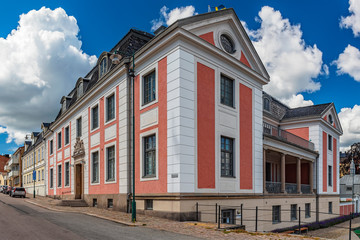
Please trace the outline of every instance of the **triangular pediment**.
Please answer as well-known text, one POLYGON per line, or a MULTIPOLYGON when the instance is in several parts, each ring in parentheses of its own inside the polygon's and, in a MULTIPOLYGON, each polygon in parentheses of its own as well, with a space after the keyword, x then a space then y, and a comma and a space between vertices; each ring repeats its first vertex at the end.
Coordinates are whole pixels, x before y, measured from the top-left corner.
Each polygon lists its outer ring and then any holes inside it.
POLYGON ((230 55, 239 61, 245 66, 255 71, 269 81, 269 76, 263 64, 254 47, 245 30, 233 9, 220 10, 221 11, 204 14, 185 19, 181 23, 181 27, 194 34, 230 55))
POLYGON ((330 126, 338 131, 343 132, 338 115, 335 108, 334 104, 331 104, 322 114, 321 118, 330 126))

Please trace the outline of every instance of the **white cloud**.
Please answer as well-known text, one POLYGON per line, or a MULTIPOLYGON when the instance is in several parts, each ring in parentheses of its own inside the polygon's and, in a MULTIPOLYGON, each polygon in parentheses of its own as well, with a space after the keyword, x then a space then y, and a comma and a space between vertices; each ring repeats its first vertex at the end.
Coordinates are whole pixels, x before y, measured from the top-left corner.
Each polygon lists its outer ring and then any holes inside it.
POLYGON ((255 18, 261 25, 259 29, 255 30, 248 30, 245 23, 245 28, 250 36, 257 51, 271 77, 269 84, 264 87, 264 90, 275 97, 286 102, 291 106, 303 106, 313 104, 311 101, 306 101, 300 93, 303 92, 314 92, 320 90, 321 84, 312 80, 323 74, 328 74, 328 69, 326 65, 323 65, 322 56, 322 52, 318 49, 316 45, 312 46, 307 45, 302 38, 302 32, 299 25, 292 25, 288 19, 282 17, 281 13, 268 6, 264 6, 259 13, 259 18, 255 18))
POLYGON ((289 98, 284 98, 279 100, 288 106, 292 108, 303 106, 310 106, 315 104, 310 100, 305 100, 302 94, 296 94, 298 95, 293 95, 289 98))
POLYGON ((0 38, 0 87, 1 91, 0 98, 0 127, 0 132, 8 134, 7 142, 14 141, 18 144, 23 143, 25 134, 26 133, 40 128, 41 122, 53 121, 60 107, 60 98, 71 90, 79 76, 82 76, 90 70, 97 60, 96 56, 89 56, 81 50, 82 43, 78 37, 79 28, 75 17, 67 15, 63 8, 53 10, 44 7, 39 10, 33 10, 20 16, 19 25, 5 38, 0 38))
POLYGON ((338 60, 333 61, 333 64, 337 65, 337 73, 340 74, 348 74, 355 79, 355 80, 360 82, 360 52, 357 48, 352 46, 349 44, 345 49, 339 56, 338 60))
POLYGON ((340 23, 340 27, 345 28, 351 28, 355 37, 359 36, 360 32, 360 1, 358 0, 349 0, 349 11, 351 14, 351 15, 344 18, 345 17, 341 17, 340 23))
POLYGON ((352 108, 342 108, 339 114, 338 114, 343 130, 343 134, 341 138, 340 139, 340 146, 343 151, 345 149, 353 143, 360 142, 360 105, 356 105, 352 108))
POLYGON ((152 24, 151 31, 155 31, 157 29, 162 25, 166 24, 168 26, 175 22, 176 20, 192 16, 197 14, 195 11, 195 7, 191 5, 189 6, 183 7, 179 7, 172 9, 169 13, 169 9, 165 6, 163 6, 160 10, 160 17, 161 18, 152 20, 151 23, 152 24))

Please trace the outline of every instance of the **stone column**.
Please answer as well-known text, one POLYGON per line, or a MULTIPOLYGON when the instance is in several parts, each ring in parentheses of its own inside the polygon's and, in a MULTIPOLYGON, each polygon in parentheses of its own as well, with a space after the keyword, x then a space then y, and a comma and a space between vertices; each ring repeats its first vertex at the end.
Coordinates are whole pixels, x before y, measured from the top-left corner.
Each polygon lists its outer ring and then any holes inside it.
POLYGON ((281 156, 281 192, 284 193, 285 193, 285 157, 286 155, 282 153, 281 156))
POLYGON ((300 194, 301 194, 301 159, 299 158, 297 158, 297 174, 296 172, 297 178, 297 193, 300 194))
POLYGON ((313 167, 314 163, 313 162, 309 162, 309 177, 310 191, 311 195, 313 192, 313 167))
POLYGON ((266 186, 266 149, 263 149, 263 193, 265 194, 267 193, 266 186))

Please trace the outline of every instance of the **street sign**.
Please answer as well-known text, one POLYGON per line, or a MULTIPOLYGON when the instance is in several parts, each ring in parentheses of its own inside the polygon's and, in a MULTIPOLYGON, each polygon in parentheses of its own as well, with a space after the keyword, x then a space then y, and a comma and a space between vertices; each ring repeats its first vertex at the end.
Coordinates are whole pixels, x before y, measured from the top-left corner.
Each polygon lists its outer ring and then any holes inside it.
POLYGON ((33 179, 35 182, 36 178, 36 171, 34 169, 33 174, 33 179))

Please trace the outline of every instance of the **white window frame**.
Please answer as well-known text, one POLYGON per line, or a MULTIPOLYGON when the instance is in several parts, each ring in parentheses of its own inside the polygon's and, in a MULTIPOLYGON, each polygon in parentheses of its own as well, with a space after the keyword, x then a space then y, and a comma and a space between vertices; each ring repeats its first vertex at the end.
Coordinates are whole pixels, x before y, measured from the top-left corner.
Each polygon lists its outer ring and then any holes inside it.
POLYGON ((215 102, 219 107, 220 108, 230 112, 231 115, 231 113, 236 114, 238 114, 239 98, 239 88, 240 82, 238 78, 231 74, 227 71, 223 69, 220 69, 215 72, 215 80, 216 84, 215 91, 216 91, 215 95, 217 96, 216 99, 217 102, 215 102), (221 76, 224 76, 232 80, 233 80, 233 105, 232 107, 225 104, 221 103, 221 76))
POLYGON ((97 101, 97 103, 92 106, 91 105, 90 112, 90 132, 93 132, 99 129, 100 127, 100 105, 97 101), (98 114, 98 126, 95 128, 93 128, 93 109, 96 107, 98 107, 97 116, 98 114))
POLYGON ((76 137, 81 137, 82 137, 82 131, 83 133, 82 129, 83 121, 82 120, 82 116, 81 116, 77 118, 76 121, 76 137), (80 136, 78 134, 78 126, 79 128, 78 123, 79 119, 81 123, 81 128, 80 129, 81 133, 80 136))
POLYGON ((65 162, 64 160, 64 179, 63 184, 64 182, 64 188, 66 187, 70 187, 71 183, 71 171, 70 160, 66 160, 65 162), (70 164, 69 165, 69 183, 70 184, 66 185, 66 180, 65 182, 66 176, 66 163, 70 164))
POLYGON ((64 147, 68 146, 70 143, 71 136, 70 131, 70 124, 64 128, 64 147), (66 128, 68 128, 69 133, 68 137, 69 139, 68 143, 66 143, 66 128))
POLYGON ((54 142, 52 138, 49 142, 49 152, 50 156, 54 154, 54 148, 53 150, 54 142))
POLYGON ((112 91, 104 97, 105 116, 104 115, 105 121, 105 125, 111 123, 116 120, 117 115, 116 110, 117 108, 116 93, 117 95, 116 91, 112 91), (114 118, 110 119, 107 119, 107 114, 108 108, 107 103, 107 99, 111 97, 112 96, 114 96, 114 118))
POLYGON ((140 76, 140 87, 139 85, 140 93, 140 110, 141 110, 150 106, 154 104, 158 103, 158 99, 159 93, 158 95, 159 90, 158 77, 158 63, 156 62, 140 72, 139 74, 140 76), (143 106, 144 98, 143 87, 144 77, 154 71, 155 71, 155 90, 156 88, 155 100, 144 105, 143 106))
POLYGON ((63 174, 62 163, 61 163, 57 165, 56 174, 56 181, 57 179, 56 184, 57 188, 62 188, 63 185, 62 172, 63 174), (58 169, 59 171, 59 166, 61 166, 61 176, 60 174, 61 180, 61 184, 59 187, 59 173, 58 169))
POLYGON ((62 149, 63 145, 62 147, 62 131, 61 129, 58 133, 57 131, 56 137, 57 141, 57 147, 56 145, 57 149, 58 150, 62 149), (59 133, 60 135, 61 133, 60 137, 61 136, 60 140, 61 144, 59 148, 59 133))
POLYGON ((100 185, 100 173, 101 175, 100 166, 100 148, 98 147, 99 148, 95 148, 90 151, 90 185, 100 185), (99 181, 97 182, 92 182, 93 174, 93 164, 92 164, 93 162, 92 155, 94 152, 98 152, 98 167, 99 181))
POLYGON ((158 128, 157 128, 141 133, 140 136, 140 153, 141 151, 140 158, 140 181, 149 181, 158 180, 159 178, 159 141, 158 128), (156 175, 153 177, 143 177, 144 173, 144 138, 155 134, 156 142, 156 175))
POLYGON ((52 189, 54 188, 54 170, 53 169, 55 168, 51 167, 49 169, 49 188, 52 189), (53 183, 51 187, 51 169, 53 174, 52 179, 52 183, 53 183))
MULTIPOLYGON (((118 155, 117 150, 116 141, 112 141, 114 142, 109 143, 104 146, 103 156, 104 162, 104 180, 105 184, 112 184, 117 182, 117 163, 118 165, 117 157, 118 155), (115 156, 115 161, 114 165, 115 169, 114 168, 115 173, 114 180, 112 181, 108 181, 106 180, 107 176, 107 148, 111 147, 114 146, 115 156)), ((100 152, 99 154, 99 163, 100 161, 100 152)), ((100 179, 100 174, 99 177, 100 179)))

